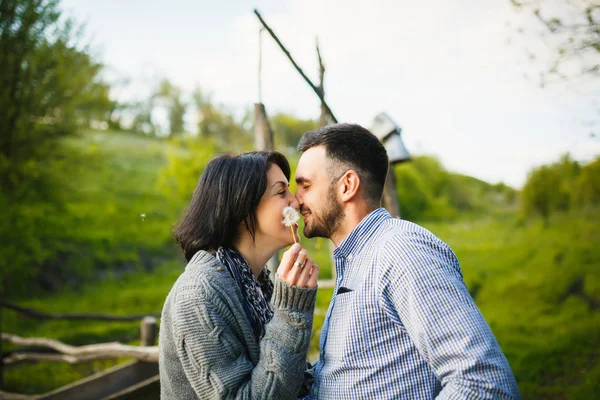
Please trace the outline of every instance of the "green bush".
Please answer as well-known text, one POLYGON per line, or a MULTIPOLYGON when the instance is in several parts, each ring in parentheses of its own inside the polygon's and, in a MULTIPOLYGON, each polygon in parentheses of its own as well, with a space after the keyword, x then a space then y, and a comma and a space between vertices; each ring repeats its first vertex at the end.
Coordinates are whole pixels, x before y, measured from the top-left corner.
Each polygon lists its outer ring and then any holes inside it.
POLYGON ((588 207, 600 204, 600 156, 592 162, 582 167, 581 172, 577 178, 575 185, 575 190, 573 203, 580 207, 588 207))
POLYGON ((400 202, 402 219, 411 220, 451 220, 464 213, 480 213, 500 204, 508 204, 513 201, 514 191, 505 185, 495 186, 472 177, 451 173, 444 169, 437 159, 429 156, 419 156, 408 162, 394 167, 398 197, 400 202))
POLYGON ((183 146, 173 147, 168 151, 166 164, 160 171, 158 175, 157 186, 162 194, 176 205, 182 207, 188 199, 189 200, 206 165, 215 155, 217 148, 211 139, 183 139, 181 142, 183 146))
POLYGON ((578 162, 573 161, 567 153, 557 162, 535 168, 530 172, 521 193, 523 214, 528 217, 539 215, 546 220, 550 215, 557 212, 567 212, 595 206, 600 204, 600 158, 582 167, 578 162))

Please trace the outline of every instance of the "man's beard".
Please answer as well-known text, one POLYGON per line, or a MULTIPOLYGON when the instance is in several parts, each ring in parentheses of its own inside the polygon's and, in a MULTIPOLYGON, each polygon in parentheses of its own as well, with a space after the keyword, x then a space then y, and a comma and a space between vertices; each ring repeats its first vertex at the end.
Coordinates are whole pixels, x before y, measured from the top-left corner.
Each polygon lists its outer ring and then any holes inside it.
POLYGON ((332 184, 328 190, 327 201, 323 210, 317 214, 311 211, 311 218, 310 225, 305 225, 303 231, 305 237, 308 238, 318 237, 329 238, 337 231, 344 217, 343 209, 337 200, 335 194, 335 185, 332 184))

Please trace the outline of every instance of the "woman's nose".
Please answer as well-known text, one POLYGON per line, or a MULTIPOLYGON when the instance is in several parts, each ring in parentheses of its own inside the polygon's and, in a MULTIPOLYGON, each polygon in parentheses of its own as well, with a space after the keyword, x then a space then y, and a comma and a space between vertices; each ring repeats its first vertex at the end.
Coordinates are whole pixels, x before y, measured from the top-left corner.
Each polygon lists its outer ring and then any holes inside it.
POLYGON ((295 195, 292 194, 292 197, 290 202, 289 205, 294 208, 298 210, 299 208, 299 202, 295 195))

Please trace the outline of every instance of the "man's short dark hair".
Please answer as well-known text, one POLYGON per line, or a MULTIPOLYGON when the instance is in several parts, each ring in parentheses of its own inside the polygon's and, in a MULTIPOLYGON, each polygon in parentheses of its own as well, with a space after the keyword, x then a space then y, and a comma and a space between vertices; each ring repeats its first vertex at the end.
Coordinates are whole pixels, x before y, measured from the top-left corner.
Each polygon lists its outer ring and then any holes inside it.
POLYGON ((189 261, 198 250, 215 251, 221 246, 228 247, 232 246, 239 225, 243 222, 254 240, 256 228, 256 210, 267 188, 267 173, 272 164, 279 166, 286 178, 290 180, 290 165, 284 155, 278 152, 264 152, 254 151, 236 155, 223 154, 209 162, 202 173, 189 205, 181 219, 173 229, 173 235, 184 252, 185 258, 189 261))
POLYGON ((345 169, 354 169, 358 174, 364 189, 365 199, 369 205, 376 207, 380 205, 388 169, 389 161, 385 148, 378 138, 366 129, 356 124, 340 123, 326 126, 306 133, 300 140, 297 148, 299 152, 304 152, 312 147, 324 146, 328 157, 331 161, 327 167, 329 176, 333 179, 342 174, 345 169))

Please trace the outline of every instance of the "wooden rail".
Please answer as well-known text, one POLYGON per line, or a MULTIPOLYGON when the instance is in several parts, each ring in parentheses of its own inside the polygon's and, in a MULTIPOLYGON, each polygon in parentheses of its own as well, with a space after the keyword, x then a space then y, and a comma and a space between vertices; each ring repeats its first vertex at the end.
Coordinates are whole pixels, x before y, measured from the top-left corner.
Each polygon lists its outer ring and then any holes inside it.
POLYGON ((154 346, 158 333, 156 317, 148 316, 141 321, 141 346, 134 346, 126 345, 116 342, 94 344, 76 347, 66 344, 54 339, 42 338, 25 338, 9 333, 1 333, 1 339, 17 345, 38 346, 52 349, 60 353, 47 353, 15 352, 2 359, 4 365, 9 365, 29 360, 65 362, 72 364, 87 362, 100 359, 130 357, 140 361, 151 362, 158 362, 158 347, 154 346))
POLYGON ((141 320, 147 316, 160 317, 160 313, 153 313, 137 314, 122 316, 99 313, 47 313, 31 308, 23 307, 0 299, 0 307, 12 310, 27 316, 40 319, 63 320, 72 320, 89 321, 93 320, 102 321, 132 321, 141 320))
POLYGON ((43 395, 30 396, 0 391, 0 400, 7 399, 37 399, 41 400, 68 399, 79 399, 84 392, 84 398, 88 399, 158 399, 159 393, 158 360, 158 346, 155 346, 158 334, 158 328, 157 319, 152 316, 146 316, 141 320, 140 333, 140 346, 130 346, 117 342, 96 344, 81 346, 72 346, 54 339, 42 338, 25 338, 7 333, 1 333, 1 339, 17 345, 38 346, 53 349, 58 353, 48 353, 14 352, 3 358, 1 363, 7 366, 28 360, 66 362, 72 364, 110 358, 132 358, 136 360, 131 363, 116 367, 43 395))

